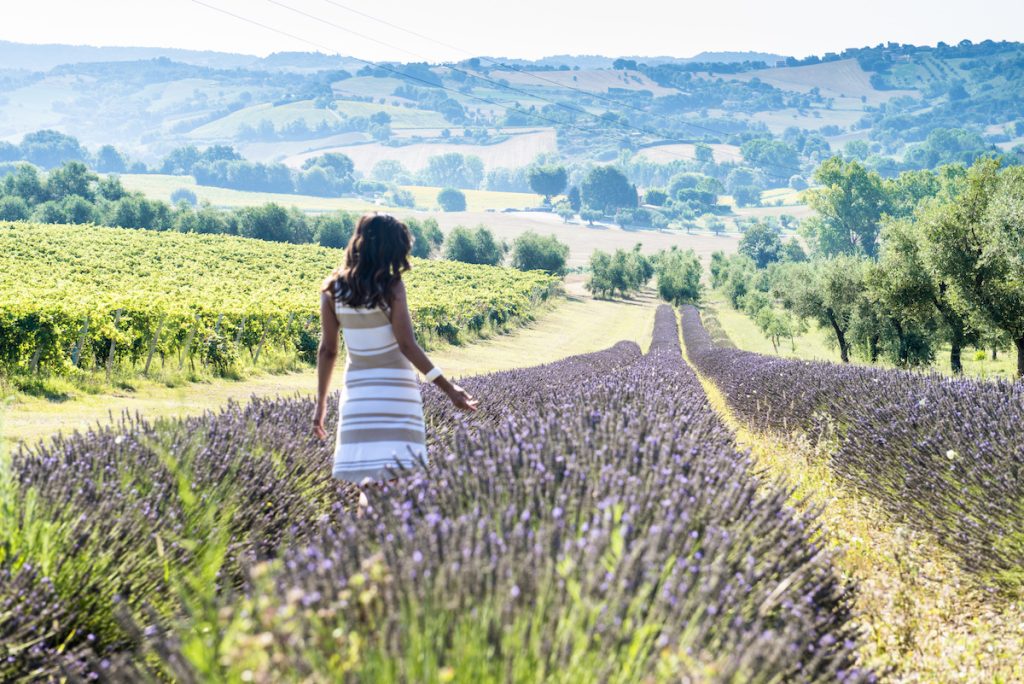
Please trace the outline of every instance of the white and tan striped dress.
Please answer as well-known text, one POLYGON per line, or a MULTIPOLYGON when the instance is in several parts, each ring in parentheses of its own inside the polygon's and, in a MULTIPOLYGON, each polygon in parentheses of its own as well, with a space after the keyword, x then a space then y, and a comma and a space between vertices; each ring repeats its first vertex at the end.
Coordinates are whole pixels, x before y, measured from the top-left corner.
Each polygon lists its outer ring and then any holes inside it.
POLYGON ((345 343, 347 359, 341 395, 337 442, 333 466, 333 477, 357 483, 390 479, 389 471, 416 466, 419 459, 426 459, 425 434, 421 393, 416 371, 400 350, 387 311, 382 309, 351 308, 336 301, 335 308, 345 343))

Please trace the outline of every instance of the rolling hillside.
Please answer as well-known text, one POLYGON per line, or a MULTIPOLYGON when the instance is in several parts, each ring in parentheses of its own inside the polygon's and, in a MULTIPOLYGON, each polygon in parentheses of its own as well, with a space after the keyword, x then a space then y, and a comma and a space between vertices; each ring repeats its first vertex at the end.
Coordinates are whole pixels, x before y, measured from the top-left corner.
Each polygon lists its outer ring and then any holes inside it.
POLYGON ((256 161, 298 161, 319 150, 344 151, 364 174, 381 159, 394 159, 415 170, 431 155, 454 151, 480 156, 487 168, 524 166, 541 153, 554 153, 571 161, 608 160, 625 148, 661 164, 689 155, 654 152, 650 144, 684 145, 702 141, 717 146, 736 145, 751 137, 782 134, 792 128, 819 134, 836 150, 852 140, 866 140, 879 153, 896 159, 935 128, 962 127, 1007 151, 1024 142, 1024 132, 1013 128, 1021 118, 1022 46, 1016 43, 921 47, 893 44, 798 60, 772 55, 715 53, 689 58, 547 58, 533 62, 514 60, 511 65, 484 57, 450 65, 401 65, 370 69, 348 58, 289 52, 261 59, 250 56, 149 49, 0 44, 0 49, 0 140, 16 142, 32 131, 50 127, 75 136, 92 149, 111 142, 142 163, 153 164, 174 147, 189 143, 234 145, 256 161), (477 146, 454 145, 452 137, 472 133, 491 138, 477 146))

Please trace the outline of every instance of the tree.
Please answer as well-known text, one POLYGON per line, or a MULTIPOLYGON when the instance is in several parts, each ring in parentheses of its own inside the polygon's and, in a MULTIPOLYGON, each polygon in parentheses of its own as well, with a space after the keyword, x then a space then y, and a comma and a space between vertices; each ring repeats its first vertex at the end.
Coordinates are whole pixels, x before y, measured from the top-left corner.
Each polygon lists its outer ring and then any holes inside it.
POLYGON ((27 202, 19 196, 12 195, 0 196, 0 221, 23 221, 28 220, 31 215, 31 210, 27 202))
POLYGON ((591 256, 590 265, 591 276, 584 287, 597 296, 613 296, 617 290, 624 297, 644 286, 654 274, 654 266, 649 259, 641 253, 641 245, 637 244, 630 252, 620 249, 610 255, 597 249, 591 256))
POLYGON ((863 140, 851 140, 845 146, 843 152, 844 157, 849 160, 863 161, 867 158, 871 151, 867 142, 863 140))
POLYGON ((603 218, 603 214, 600 210, 584 208, 580 212, 581 219, 587 222, 589 226, 593 226, 595 221, 599 221, 603 218))
POLYGON ((198 206, 198 200, 195 192, 187 188, 178 188, 171 193, 170 197, 171 203, 176 205, 182 202, 184 202, 193 207, 198 206))
POLYGON ((119 177, 115 175, 110 175, 100 180, 96 189, 98 196, 109 201, 116 201, 126 196, 128 192, 124 187, 119 177))
POLYGON ((794 338, 802 332, 800 324, 790 312, 783 310, 779 310, 770 305, 759 307, 753 315, 754 322, 760 330, 771 342, 775 353, 779 354, 779 346, 782 338, 789 338, 791 345, 791 349, 795 350, 794 338))
POLYGON ((779 260, 782 244, 777 230, 762 222, 759 222, 747 229, 740 241, 738 249, 739 253, 750 257, 755 263, 758 268, 765 268, 768 264, 779 260))
POLYGON ((7 162, 16 161, 22 159, 22 155, 21 148, 18 146, 6 141, 0 141, 0 162, 7 162))
POLYGON ((804 262, 807 261, 807 256, 805 251, 796 238, 792 238, 783 243, 779 255, 780 261, 794 263, 804 262))
POLYGON ((862 254, 874 259, 877 253, 877 240, 882 218, 890 209, 888 196, 881 177, 856 161, 844 162, 841 158, 833 157, 823 163, 815 173, 815 179, 823 187, 807 191, 805 196, 809 204, 819 215, 805 221, 802 226, 815 254, 826 256, 842 254, 862 254))
POLYGON ((535 192, 543 196, 545 204, 550 204, 551 197, 562 193, 566 187, 568 175, 564 166, 534 166, 527 171, 527 178, 531 188, 535 192))
POLYGON ((272 203, 257 207, 246 207, 239 212, 239 234, 246 237, 278 242, 290 242, 293 238, 293 232, 288 211, 279 205, 272 203))
POLYGON ((398 161, 389 159, 379 161, 375 164, 371 172, 371 177, 377 180, 391 183, 398 182, 411 176, 407 169, 398 161))
POLYGON ((466 211, 466 196, 462 191, 449 187, 440 191, 437 197, 438 202, 443 211, 449 212, 466 211))
POLYGON ((200 151, 193 145, 189 145, 173 149, 164 159, 160 171, 163 174, 176 175, 191 175, 194 167, 200 160, 200 151))
POLYGON ((711 214, 707 214, 702 217, 705 227, 717 236, 722 234, 726 228, 724 221, 718 217, 711 214))
POLYGON ((575 213, 568 201, 562 200, 557 203, 553 208, 556 214, 562 218, 564 223, 568 223, 569 220, 575 216, 575 213))
POLYGON ((473 230, 459 226, 452 230, 445 242, 445 258, 466 263, 489 265, 495 266, 501 263, 508 248, 503 242, 496 241, 492 233, 482 225, 473 230))
POLYGON ((99 222, 99 214, 92 202, 87 199, 77 195, 67 195, 60 203, 63 222, 74 224, 93 224, 99 222))
POLYGON ((48 199, 43 180, 35 166, 28 164, 19 164, 14 173, 7 176, 3 179, 3 187, 6 194, 19 196, 30 204, 37 204, 48 199))
POLYGON ((847 336, 865 291, 864 262, 856 256, 843 255, 822 262, 789 265, 784 272, 784 284, 778 285, 784 306, 803 319, 810 319, 834 332, 843 363, 849 363, 851 342, 847 336))
POLYGON ((903 330, 924 327, 932 316, 937 315, 943 324, 937 328, 942 340, 950 345, 950 367, 953 373, 960 374, 963 370, 961 356, 963 347, 977 341, 977 336, 952 296, 948 281, 941 277, 932 263, 932 250, 926 239, 921 225, 908 219, 889 221, 883 226, 879 265, 871 274, 868 284, 874 298, 897 319, 894 323, 900 344, 897 363, 909 363, 909 348, 903 336, 903 330))
POLYGON ((582 202, 580 192, 578 187, 574 185, 569 188, 567 195, 567 199, 574 212, 579 212, 582 207, 582 202))
POLYGON ((98 151, 96 157, 96 163, 95 167, 97 171, 105 173, 124 173, 127 168, 127 161, 124 155, 111 145, 104 145, 98 151))
POLYGON ((650 188, 644 193, 643 202, 645 204, 656 206, 663 206, 668 198, 668 194, 662 188, 650 188))
POLYGON ((484 177, 484 169, 482 160, 478 156, 469 155, 465 156, 455 152, 428 157, 427 166, 420 173, 422 181, 427 185, 468 189, 478 189, 484 177))
POLYGON ((89 153, 79 142, 76 138, 53 130, 41 130, 24 136, 20 146, 22 158, 45 169, 54 168, 71 161, 84 162, 90 159, 89 153))
POLYGON ((47 195, 54 200, 59 200, 71 196, 78 196, 90 202, 95 198, 95 190, 93 186, 98 180, 98 176, 90 171, 82 161, 71 161, 52 171, 48 174, 46 186, 47 195))
POLYGON ((611 267, 612 263, 611 256, 607 253, 599 250, 595 250, 590 259, 589 264, 590 276, 585 285, 586 289, 596 296, 601 297, 613 296, 614 292, 611 275, 611 267))
POLYGON ((584 206, 598 210, 605 214, 610 214, 620 208, 636 208, 638 201, 636 190, 621 171, 612 166, 600 166, 591 170, 582 182, 580 191, 584 206))
POLYGON ((331 171, 338 177, 353 177, 355 168, 352 159, 345 154, 332 152, 308 158, 303 162, 302 169, 307 170, 318 167, 331 171))
POLYGON ((948 279, 958 299, 963 301, 974 315, 993 328, 1007 333, 1017 348, 1017 375, 1024 378, 1024 167, 1011 167, 1000 172, 1000 162, 993 160, 978 160, 969 171, 962 191, 955 198, 932 209, 924 218, 925 234, 930 243, 930 260, 940 277, 948 279))
POLYGON ((354 232, 354 221, 352 216, 344 212, 338 212, 333 214, 317 217, 316 228, 317 241, 321 246, 333 248, 346 248, 354 232))
POLYGON ((702 267, 698 258, 692 250, 681 251, 674 247, 670 250, 661 252, 656 260, 655 273, 657 278, 659 297, 677 307, 685 303, 695 303, 700 299, 702 288, 701 283, 702 267))
POLYGON ((512 266, 520 270, 543 270, 551 275, 564 276, 566 269, 566 264, 569 253, 569 246, 561 242, 553 235, 543 237, 532 231, 527 231, 519 236, 513 241, 512 252, 512 266))
POLYGON ((444 237, 435 218, 431 217, 423 220, 412 218, 408 219, 406 223, 412 235, 413 241, 412 255, 419 258, 429 258, 444 242, 444 237))
POLYGON ((792 146, 780 140, 768 138, 758 138, 743 143, 740 150, 744 160, 752 166, 762 171, 766 177, 779 184, 783 183, 795 172, 799 172, 799 154, 792 146))

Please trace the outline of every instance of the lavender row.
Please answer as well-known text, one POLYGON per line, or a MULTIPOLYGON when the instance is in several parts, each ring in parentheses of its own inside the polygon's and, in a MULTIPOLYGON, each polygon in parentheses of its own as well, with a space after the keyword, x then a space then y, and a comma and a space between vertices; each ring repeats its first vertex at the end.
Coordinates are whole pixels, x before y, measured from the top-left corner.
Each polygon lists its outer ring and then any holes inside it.
MULTIPOLYGON (((358 492, 329 478, 331 446, 312 437, 308 428, 313 406, 306 400, 255 398, 244 407, 233 403, 218 413, 184 420, 152 422, 126 415, 117 425, 55 438, 42 446, 19 450, 3 474, 14 490, 2 513, 12 527, 48 537, 45 552, 25 539, 22 548, 0 549, 0 682, 22 677, 27 681, 88 674, 83 653, 99 664, 109 655, 132 651, 137 645, 128 622, 172 617, 179 609, 172 577, 195 566, 209 534, 219 521, 203 519, 205 512, 216 507, 229 508, 227 554, 222 572, 224 588, 241 582, 241 565, 274 557, 285 544, 299 541, 324 518, 352 505, 358 492), (197 498, 194 503, 179 489, 184 481, 197 498)), ((636 344, 622 342, 612 349, 565 361, 580 377, 607 372, 642 356, 636 344)), ((450 410, 430 412, 434 439, 450 430, 450 410)), ((515 393, 491 398, 491 403, 516 401, 515 393)), ((328 414, 337 417, 336 403, 328 414)))
POLYGON ((881 501, 897 518, 933 534, 961 559, 963 566, 1014 591, 1024 585, 1024 411, 1024 383, 986 382, 913 372, 782 359, 714 346, 703 327, 697 310, 691 306, 683 309, 683 330, 689 357, 723 392, 732 409, 755 428, 780 431, 802 430, 837 441, 828 464, 844 481, 881 501))
MULTIPOLYGON (((260 681, 482 681, 536 679, 637 681, 653 677, 723 680, 854 681, 869 676, 855 669, 849 588, 833 572, 828 552, 814 544, 815 522, 786 508, 786 492, 757 482, 680 356, 676 318, 667 307, 658 313, 654 343, 646 357, 632 344, 550 365, 467 379, 463 384, 485 399, 486 409, 472 418, 454 414, 437 395, 427 394, 432 461, 428 471, 409 473, 371 497, 371 508, 358 520, 348 509, 349 490, 321 481, 330 459, 323 445, 303 438, 312 406, 306 399, 258 402, 197 420, 155 426, 134 422, 126 433, 104 432, 56 443, 34 455, 109 473, 111 503, 102 516, 128 518, 140 533, 113 556, 163 540, 163 552, 184 569, 208 556, 203 545, 181 541, 216 538, 217 520, 230 520, 230 543, 209 611, 222 638, 209 659, 198 657, 196 618, 140 559, 118 568, 118 577, 150 576, 149 584, 132 584, 135 626, 91 650, 109 661, 97 672, 114 680, 151 676, 154 659, 144 661, 135 650, 141 641, 166 674, 182 682, 221 678, 260 681), (187 456, 188 490, 226 512, 218 516, 195 502, 150 511, 160 501, 189 499, 164 453, 187 456), (128 444, 135 450, 107 458, 107 452, 128 444), (166 490, 150 499, 153 481, 166 490)), ((17 458, 21 482, 66 502, 80 495, 64 473, 50 480, 17 458)), ((57 589, 71 618, 81 617, 69 594, 57 589)), ((98 534, 114 533, 85 509, 98 534)))

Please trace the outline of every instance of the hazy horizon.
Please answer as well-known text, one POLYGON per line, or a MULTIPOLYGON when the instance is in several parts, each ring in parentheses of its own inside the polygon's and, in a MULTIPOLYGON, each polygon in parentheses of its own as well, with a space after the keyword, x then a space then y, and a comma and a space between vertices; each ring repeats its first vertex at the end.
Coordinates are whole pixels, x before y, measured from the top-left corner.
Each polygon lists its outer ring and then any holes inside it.
POLYGON ((431 6, 403 6, 395 0, 260 0, 201 0, 206 4, 239 16, 230 16, 192 0, 143 5, 129 0, 104 0, 89 3, 55 0, 19 6, 6 14, 0 40, 33 44, 204 50, 260 56, 283 51, 318 51, 378 61, 448 61, 472 55, 528 59, 560 55, 644 56, 691 57, 702 52, 764 52, 800 57, 889 42, 931 45, 941 42, 1024 39, 1013 31, 1024 22, 1024 4, 1000 0, 978 0, 969 14, 918 0, 895 5, 877 0, 865 0, 854 13, 827 15, 811 0, 797 0, 752 6, 738 0, 724 0, 712 6, 664 7, 650 0, 630 3, 631 12, 591 11, 579 0, 553 6, 533 0, 516 3, 517 12, 481 16, 480 4, 466 0, 452 0, 431 6), (360 13, 409 29, 434 40, 412 36, 360 13), (52 23, 53 16, 63 17, 59 26, 52 23))

